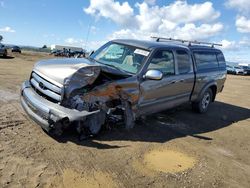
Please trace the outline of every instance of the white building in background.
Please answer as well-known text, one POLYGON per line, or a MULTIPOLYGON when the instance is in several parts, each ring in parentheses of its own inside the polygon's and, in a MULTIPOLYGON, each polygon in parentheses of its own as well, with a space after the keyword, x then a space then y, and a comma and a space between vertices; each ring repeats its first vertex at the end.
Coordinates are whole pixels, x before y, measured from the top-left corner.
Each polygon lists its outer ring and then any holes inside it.
POLYGON ((250 67, 250 63, 239 63, 239 66, 246 66, 250 67))
POLYGON ((65 49, 69 50, 70 49, 72 51, 84 51, 83 48, 79 47, 70 46, 58 45, 51 45, 51 50, 61 50, 65 49))

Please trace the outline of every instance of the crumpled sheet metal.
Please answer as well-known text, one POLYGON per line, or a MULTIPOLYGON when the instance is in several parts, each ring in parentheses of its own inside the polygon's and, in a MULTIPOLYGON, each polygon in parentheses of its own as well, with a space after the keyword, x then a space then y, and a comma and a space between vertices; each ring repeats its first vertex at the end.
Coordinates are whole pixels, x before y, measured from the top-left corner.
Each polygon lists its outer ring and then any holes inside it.
POLYGON ((70 77, 65 79, 64 88, 64 95, 68 98, 73 91, 77 89, 83 88, 84 86, 93 84, 94 82, 100 74, 101 69, 99 68, 101 67, 91 66, 93 67, 88 67, 82 68, 80 69, 76 72, 70 77))

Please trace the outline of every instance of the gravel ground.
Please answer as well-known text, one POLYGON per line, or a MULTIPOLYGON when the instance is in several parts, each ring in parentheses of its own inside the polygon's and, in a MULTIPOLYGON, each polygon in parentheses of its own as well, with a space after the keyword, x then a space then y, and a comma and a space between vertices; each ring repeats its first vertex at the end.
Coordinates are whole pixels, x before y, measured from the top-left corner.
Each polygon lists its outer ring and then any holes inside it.
POLYGON ((21 83, 28 78, 34 63, 38 60, 52 58, 47 53, 24 52, 20 54, 11 54, 11 57, 4 59, 0 57, 0 187, 137 187, 250 187, 250 143, 249 139, 250 131, 250 77, 244 76, 234 76, 228 75, 224 91, 219 94, 207 113, 202 115, 193 113, 189 105, 185 105, 173 110, 162 112, 148 117, 143 121, 137 124, 133 130, 127 131, 123 128, 118 126, 104 131, 96 138, 79 142, 77 134, 73 131, 69 131, 59 138, 53 138, 49 136, 26 116, 20 105, 19 98, 19 91, 21 83))

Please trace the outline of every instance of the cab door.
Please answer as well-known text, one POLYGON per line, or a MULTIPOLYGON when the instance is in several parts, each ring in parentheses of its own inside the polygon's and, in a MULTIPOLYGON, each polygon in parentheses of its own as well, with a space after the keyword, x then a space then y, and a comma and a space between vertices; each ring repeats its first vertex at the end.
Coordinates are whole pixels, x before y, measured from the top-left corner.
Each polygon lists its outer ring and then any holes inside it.
MULTIPOLYGON (((193 81, 193 77, 189 81, 188 77, 184 77, 178 73, 178 69, 177 62, 175 56, 175 51, 167 49, 160 49, 155 52, 149 62, 145 70, 144 74, 149 70, 158 70, 162 72, 163 76, 161 80, 154 80, 145 78, 141 81, 140 86, 140 98, 139 102, 140 114, 146 114, 153 113, 170 108, 174 107, 180 104, 189 100, 189 97, 192 90, 192 84, 188 84, 184 84, 186 88, 183 88, 183 83, 189 82, 191 83, 193 81), (189 85, 188 88, 186 85, 189 85)), ((191 67, 190 61, 186 63, 188 63, 191 67)))

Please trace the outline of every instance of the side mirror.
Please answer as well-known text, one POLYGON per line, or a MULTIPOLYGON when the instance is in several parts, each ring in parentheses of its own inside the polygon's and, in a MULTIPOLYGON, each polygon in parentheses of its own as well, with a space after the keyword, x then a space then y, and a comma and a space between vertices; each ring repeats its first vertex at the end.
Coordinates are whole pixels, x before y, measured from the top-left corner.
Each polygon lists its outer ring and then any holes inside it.
POLYGON ((163 73, 161 71, 157 70, 148 70, 144 76, 145 79, 156 80, 161 80, 163 76, 163 73))

